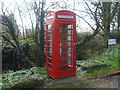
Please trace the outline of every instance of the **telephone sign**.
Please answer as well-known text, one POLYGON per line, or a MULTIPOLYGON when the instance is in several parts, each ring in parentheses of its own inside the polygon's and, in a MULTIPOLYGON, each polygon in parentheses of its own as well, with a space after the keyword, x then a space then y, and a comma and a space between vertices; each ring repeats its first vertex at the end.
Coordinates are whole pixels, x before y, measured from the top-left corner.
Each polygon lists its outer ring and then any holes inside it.
POLYGON ((58 15, 58 18, 62 18, 73 19, 74 17, 74 16, 62 15, 58 15))
POLYGON ((53 19, 54 17, 55 16, 51 16, 47 17, 47 19, 53 19))

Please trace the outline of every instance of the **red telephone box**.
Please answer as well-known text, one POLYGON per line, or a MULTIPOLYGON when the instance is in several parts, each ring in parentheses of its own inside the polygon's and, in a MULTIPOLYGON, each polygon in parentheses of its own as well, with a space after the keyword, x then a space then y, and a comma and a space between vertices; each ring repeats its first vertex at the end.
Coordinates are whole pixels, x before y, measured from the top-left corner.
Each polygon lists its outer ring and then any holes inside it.
POLYGON ((56 79, 70 76, 74 76, 76 73, 76 17, 75 13, 72 12, 67 10, 62 10, 58 11, 51 11, 47 13, 46 18, 46 70, 47 74, 48 74, 52 77, 56 79))

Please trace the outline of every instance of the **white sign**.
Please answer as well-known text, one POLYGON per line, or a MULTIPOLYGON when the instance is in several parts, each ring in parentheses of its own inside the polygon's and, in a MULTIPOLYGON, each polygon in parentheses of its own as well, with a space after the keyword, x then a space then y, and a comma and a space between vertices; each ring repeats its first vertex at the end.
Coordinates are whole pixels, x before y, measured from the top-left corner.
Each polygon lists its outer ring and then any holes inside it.
POLYGON ((116 39, 108 39, 108 45, 111 45, 116 44, 116 39))
POLYGON ((55 17, 53 16, 48 16, 47 19, 53 19, 55 17))
POLYGON ((58 18, 62 18, 73 19, 74 17, 74 16, 62 15, 58 15, 58 18))

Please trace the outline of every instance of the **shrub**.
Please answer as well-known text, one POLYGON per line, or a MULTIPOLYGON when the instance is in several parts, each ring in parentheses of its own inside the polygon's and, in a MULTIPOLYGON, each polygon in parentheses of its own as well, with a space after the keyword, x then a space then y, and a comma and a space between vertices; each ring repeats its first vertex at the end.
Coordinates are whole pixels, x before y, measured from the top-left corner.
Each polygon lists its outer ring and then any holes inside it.
MULTIPOLYGON (((80 46, 80 44, 77 48, 77 59, 79 60, 83 60, 98 56, 99 55, 105 51, 105 48, 103 42, 104 42, 102 36, 98 35, 96 36, 92 39, 84 44, 80 46)), ((91 33, 87 34, 89 33, 85 34, 82 34, 78 33, 77 38, 77 42, 79 42, 82 38, 87 37, 88 37, 92 34, 91 33)))

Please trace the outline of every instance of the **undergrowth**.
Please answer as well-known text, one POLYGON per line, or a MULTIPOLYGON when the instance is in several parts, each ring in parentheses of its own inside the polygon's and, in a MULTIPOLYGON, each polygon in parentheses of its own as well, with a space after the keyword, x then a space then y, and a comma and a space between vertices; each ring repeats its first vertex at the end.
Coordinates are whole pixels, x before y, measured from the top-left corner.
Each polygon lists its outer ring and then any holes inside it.
POLYGON ((8 71, 7 72, 7 73, 2 74, 2 82, 0 83, 2 87, 2 89, 11 88, 15 86, 20 83, 22 85, 18 87, 27 88, 34 88, 34 87, 36 83, 34 82, 41 80, 47 80, 49 78, 47 74, 46 75, 46 71, 45 68, 34 67, 30 69, 25 69, 14 72, 10 70, 8 71), (25 85, 24 82, 23 81, 25 81, 25 85))
MULTIPOLYGON (((26 86, 24 84, 24 87, 34 87, 35 83, 33 82, 40 79, 41 76, 44 81, 44 85, 42 86, 48 86, 53 85, 51 84, 56 82, 56 81, 68 78, 69 78, 71 77, 62 78, 55 80, 51 79, 46 73, 46 71, 45 67, 41 68, 37 67, 34 67, 30 69, 25 69, 14 72, 10 70, 5 73, 1 75, 0 76, 2 76, 2 82, 0 83, 0 87, 1 85, 3 89, 7 88, 11 88, 12 86, 13 85, 14 85, 21 80, 25 80, 23 79, 30 77, 35 81, 33 81, 26 86), (9 78, 10 80, 11 78, 12 83, 11 85, 9 78)), ((119 53, 118 53, 120 49, 120 45, 117 45, 116 49, 115 50, 114 56, 111 55, 109 60, 108 58, 108 53, 107 51, 100 56, 96 57, 97 58, 92 58, 88 60, 81 61, 77 61, 77 63, 79 63, 83 65, 87 65, 87 66, 91 65, 95 63, 106 64, 106 66, 103 66, 95 68, 87 69, 87 70, 80 68, 82 67, 77 67, 77 76, 80 75, 88 73, 92 73, 98 71, 109 69, 113 68, 120 67, 120 65, 118 65, 119 61, 119 53)), ((111 53, 112 55, 112 52, 111 53)))
POLYGON ((80 65, 84 65, 88 66, 96 63, 105 64, 105 66, 102 66, 98 67, 85 70, 87 74, 88 73, 92 73, 96 71, 104 70, 114 68, 120 67, 119 63, 120 61, 119 57, 119 53, 118 53, 120 49, 120 45, 116 45, 116 47, 114 51, 114 56, 113 56, 111 51, 110 54, 111 54, 109 60, 108 57, 108 52, 107 51, 101 55, 94 58, 93 58, 86 60, 82 61, 78 61, 76 62, 82 64, 80 65))

